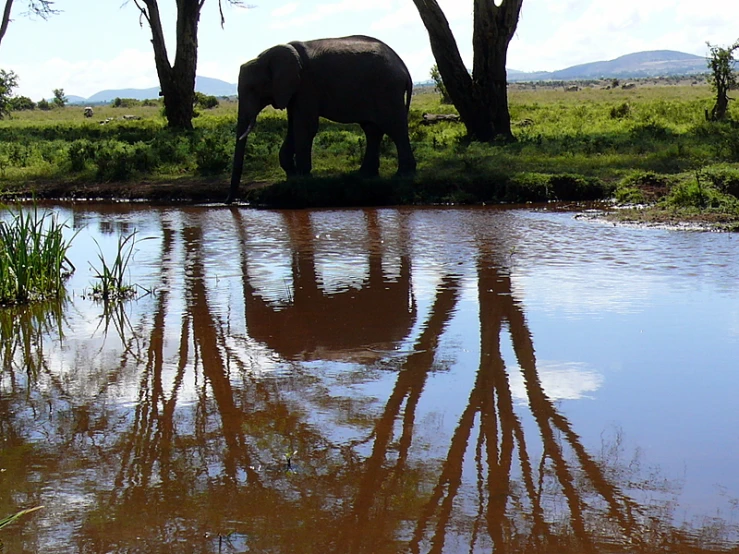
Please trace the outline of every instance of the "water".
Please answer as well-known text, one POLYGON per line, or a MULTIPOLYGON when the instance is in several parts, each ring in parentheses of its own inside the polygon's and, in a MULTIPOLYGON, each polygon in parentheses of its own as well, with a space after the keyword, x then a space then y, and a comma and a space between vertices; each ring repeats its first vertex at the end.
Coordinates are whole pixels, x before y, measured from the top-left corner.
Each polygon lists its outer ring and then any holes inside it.
POLYGON ((576 220, 571 212, 484 208, 276 211, 213 207, 164 208, 84 205, 55 208, 77 233, 70 255, 77 271, 67 284, 68 299, 49 306, 2 312, 2 372, 0 376, 0 516, 41 504, 45 508, 0 531, 7 552, 451 552, 727 551, 737 547, 739 416, 734 403, 739 387, 739 242, 733 235, 633 229, 576 220), (140 237, 129 279, 141 287, 138 299, 106 308, 89 295, 99 251, 111 260, 119 236, 135 230, 140 237))

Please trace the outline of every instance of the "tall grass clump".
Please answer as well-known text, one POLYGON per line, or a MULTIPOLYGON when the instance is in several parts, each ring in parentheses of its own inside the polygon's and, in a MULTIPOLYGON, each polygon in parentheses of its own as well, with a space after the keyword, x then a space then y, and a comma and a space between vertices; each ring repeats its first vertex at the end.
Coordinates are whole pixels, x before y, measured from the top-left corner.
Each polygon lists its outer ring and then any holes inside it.
POLYGON ((89 263, 94 273, 93 277, 98 281, 92 287, 93 298, 104 301, 122 300, 132 297, 136 294, 136 286, 127 282, 126 278, 129 266, 134 254, 135 245, 143 239, 136 239, 137 231, 133 230, 132 234, 119 236, 114 259, 111 261, 107 261, 98 243, 98 256, 101 266, 98 268, 89 263))
POLYGON ((10 218, 0 222, 0 304, 23 303, 58 296, 63 290, 63 280, 74 271, 74 267, 66 255, 72 241, 64 239, 64 231, 66 224, 59 222, 54 214, 48 211, 40 211, 35 204, 31 210, 15 209, 7 209, 10 218))

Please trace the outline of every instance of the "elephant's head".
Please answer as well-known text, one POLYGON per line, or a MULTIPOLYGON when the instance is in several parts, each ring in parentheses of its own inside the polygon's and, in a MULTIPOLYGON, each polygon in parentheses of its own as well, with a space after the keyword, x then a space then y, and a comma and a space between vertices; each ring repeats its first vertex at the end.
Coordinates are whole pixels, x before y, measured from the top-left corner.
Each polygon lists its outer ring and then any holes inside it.
POLYGON ((236 142, 230 191, 226 203, 231 202, 236 195, 241 177, 247 138, 255 123, 257 116, 262 109, 270 104, 277 109, 285 109, 300 84, 301 74, 300 56, 292 45, 277 45, 263 52, 256 58, 241 66, 238 83, 238 96, 239 100, 236 142))

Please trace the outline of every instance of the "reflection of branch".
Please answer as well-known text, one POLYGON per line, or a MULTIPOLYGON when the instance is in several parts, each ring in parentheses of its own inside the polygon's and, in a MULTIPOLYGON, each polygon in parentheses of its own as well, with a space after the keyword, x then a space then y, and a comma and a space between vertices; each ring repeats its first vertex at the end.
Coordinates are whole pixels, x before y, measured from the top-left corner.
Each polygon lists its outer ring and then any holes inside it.
POLYGON ((415 409, 423 391, 428 373, 431 369, 440 339, 458 301, 461 283, 459 277, 449 277, 444 279, 439 287, 428 321, 411 354, 400 370, 396 384, 386 404, 384 412, 377 421, 373 433, 375 439, 372 452, 366 462, 362 478, 354 501, 349 523, 342 525, 345 537, 344 541, 352 545, 346 552, 358 552, 365 539, 365 534, 373 528, 368 521, 371 509, 376 500, 377 491, 382 490, 382 483, 389 471, 384 469, 395 423, 405 400, 405 411, 398 458, 394 470, 397 478, 404 467, 413 432, 415 409))

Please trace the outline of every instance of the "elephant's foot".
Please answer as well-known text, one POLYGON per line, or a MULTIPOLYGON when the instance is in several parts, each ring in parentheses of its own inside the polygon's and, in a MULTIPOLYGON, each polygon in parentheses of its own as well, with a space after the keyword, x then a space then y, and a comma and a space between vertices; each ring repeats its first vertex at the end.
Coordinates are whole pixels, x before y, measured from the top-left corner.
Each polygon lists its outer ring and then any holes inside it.
POLYGON ((396 178, 408 178, 413 177, 416 173, 416 167, 415 166, 411 167, 407 167, 401 168, 399 167, 395 175, 396 178))
POLYGON ((367 165, 363 164, 359 169, 359 175, 366 178, 373 178, 379 176, 379 165, 367 165))

